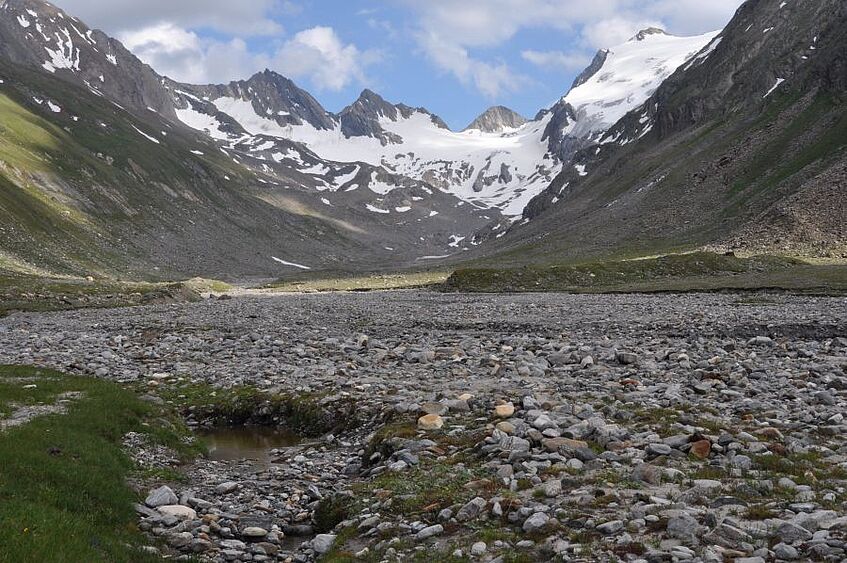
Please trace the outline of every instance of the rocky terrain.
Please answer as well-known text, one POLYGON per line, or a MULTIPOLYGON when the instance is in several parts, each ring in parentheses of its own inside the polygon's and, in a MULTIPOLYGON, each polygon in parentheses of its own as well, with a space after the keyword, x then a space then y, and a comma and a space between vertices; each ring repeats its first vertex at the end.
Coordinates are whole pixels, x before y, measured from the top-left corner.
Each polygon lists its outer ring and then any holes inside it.
POLYGON ((847 382, 847 302, 842 298, 795 297, 778 294, 568 296, 564 295, 479 296, 401 292, 253 297, 108 310, 13 315, 0 320, 0 363, 34 364, 116 380, 140 389, 148 401, 175 403, 193 426, 230 421, 286 425, 306 436, 298 446, 270 451, 271 464, 201 459, 179 468, 171 452, 127 434, 124 442, 136 461, 161 475, 140 484, 139 524, 150 535, 150 551, 210 561, 410 560, 431 561, 843 561, 847 555, 847 452, 843 441, 847 382))

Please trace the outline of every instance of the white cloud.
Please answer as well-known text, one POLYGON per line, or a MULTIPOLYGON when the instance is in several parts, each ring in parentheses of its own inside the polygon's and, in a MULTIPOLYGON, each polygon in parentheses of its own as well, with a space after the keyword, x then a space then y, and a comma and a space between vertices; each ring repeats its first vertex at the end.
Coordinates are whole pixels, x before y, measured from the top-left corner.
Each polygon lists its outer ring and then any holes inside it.
MULTIPOLYGON (((701 33, 717 29, 726 24, 743 0, 618 0, 464 0, 460 3, 453 0, 393 0, 413 10, 417 17, 418 43, 422 50, 436 66, 451 73, 464 83, 473 82, 483 93, 494 95, 505 89, 515 89, 515 84, 510 80, 515 74, 507 65, 484 60, 484 49, 501 45, 525 29, 553 29, 568 35, 573 44, 583 49, 582 56, 586 61, 596 49, 620 44, 644 27, 657 26, 677 34, 701 33)), ((550 64, 571 70, 577 67, 580 53, 527 51, 521 54, 525 60, 538 65, 550 64)))
POLYGON ((380 59, 380 54, 375 51, 362 51, 353 44, 344 44, 332 27, 317 26, 300 32, 282 45, 273 58, 274 67, 291 78, 306 77, 318 88, 332 90, 340 90, 352 83, 365 81, 365 68, 380 59))
POLYGON ((266 66, 269 59, 264 55, 250 53, 244 41, 237 38, 227 41, 218 41, 201 38, 193 32, 168 23, 156 25, 136 31, 123 33, 119 37, 126 47, 161 74, 182 82, 197 83, 225 82, 237 77, 242 78, 266 66))
POLYGON ((143 29, 166 23, 185 28, 208 28, 224 32, 245 35, 271 35, 281 33, 284 29, 270 15, 295 13, 300 7, 290 0, 110 0, 106 3, 102 0, 53 0, 54 4, 92 26, 103 29, 112 34, 133 30, 143 29))
POLYGON ((520 54, 524 60, 544 69, 553 70, 576 71, 581 70, 587 66, 591 60, 585 53, 568 53, 560 51, 547 51, 525 50, 520 54))
POLYGON ((631 18, 613 17, 615 18, 607 18, 587 24, 581 30, 582 43, 593 49, 611 47, 622 43, 630 39, 640 30, 651 27, 666 28, 665 24, 658 20, 639 19, 631 18))
POLYGON ((440 34, 430 32, 421 35, 418 39, 423 49, 435 64, 440 68, 455 75, 463 83, 474 86, 487 97, 494 98, 504 92, 514 90, 519 78, 506 64, 482 62, 471 57, 465 47, 446 40, 440 34))

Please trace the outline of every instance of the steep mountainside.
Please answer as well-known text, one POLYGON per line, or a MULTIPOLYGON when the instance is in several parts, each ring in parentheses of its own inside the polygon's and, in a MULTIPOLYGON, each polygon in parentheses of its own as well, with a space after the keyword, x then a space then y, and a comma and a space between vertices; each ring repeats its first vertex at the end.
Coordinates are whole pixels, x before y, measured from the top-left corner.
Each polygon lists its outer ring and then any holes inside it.
POLYGON ((750 0, 741 7, 728 27, 695 57, 662 84, 652 96, 603 135, 598 144, 575 155, 575 165, 565 169, 544 193, 527 207, 523 224, 501 240, 507 254, 517 261, 554 261, 588 253, 633 254, 710 244, 722 248, 757 250, 789 250, 841 256, 847 252, 847 29, 847 6, 842 0, 750 0))
POLYGON ((0 59, 18 65, 38 68, 58 78, 81 84, 96 95, 102 95, 126 108, 141 111, 151 108, 166 116, 174 117, 171 99, 160 86, 161 79, 155 72, 124 48, 120 42, 96 30, 91 30, 82 22, 46 2, 38 0, 2 0, 0 4, 0 59))

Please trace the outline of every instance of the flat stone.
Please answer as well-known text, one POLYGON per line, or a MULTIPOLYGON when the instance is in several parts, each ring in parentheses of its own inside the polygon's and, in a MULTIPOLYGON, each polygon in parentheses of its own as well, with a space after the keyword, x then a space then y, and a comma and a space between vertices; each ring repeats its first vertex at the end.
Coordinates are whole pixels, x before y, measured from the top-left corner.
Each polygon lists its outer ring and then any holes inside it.
POLYGON ((791 522, 784 522, 776 528, 775 536, 785 543, 793 543, 797 541, 805 541, 812 538, 812 533, 800 526, 791 522))
POLYGON ((224 482, 216 487, 216 493, 221 495, 226 494, 233 492, 239 488, 239 484, 235 482, 224 482))
POLYGON ((684 513, 677 516, 670 518, 667 525, 667 532, 670 537, 685 540, 693 540, 701 533, 702 528, 694 517, 688 514, 684 513))
POLYGON ((554 498, 558 496, 563 493, 563 488, 562 481, 555 479, 545 482, 542 488, 543 494, 548 498, 554 498))
POLYGON ((510 402, 505 404, 495 406, 494 415, 499 418, 508 418, 512 417, 515 413, 515 408, 514 404, 510 402))
POLYGON ((632 476, 635 481, 647 483, 653 485, 657 485, 661 484, 663 474, 661 469, 653 465, 647 463, 643 463, 638 465, 633 469, 632 476))
POLYGON ((248 538, 263 538, 269 534, 268 530, 259 527, 251 526, 253 527, 248 527, 241 531, 241 535, 248 538))
POLYGON ((507 421, 501 421, 496 424, 496 429, 506 434, 511 435, 515 433, 516 429, 515 425, 507 421))
POLYGON ((673 451, 672 447, 666 444, 660 443, 652 443, 647 446, 646 451, 649 456, 656 457, 668 455, 673 451))
POLYGON ((441 416, 446 415, 449 409, 446 404, 440 403, 429 402, 423 404, 420 409, 421 412, 426 415, 437 415, 441 416))
POLYGON ((428 430, 428 431, 441 429, 444 425, 444 421, 442 417, 436 414, 430 414, 420 417, 418 420, 418 427, 423 430, 428 430))
POLYGON ((485 542, 477 542, 472 545, 471 550, 471 555, 475 557, 479 557, 486 553, 487 549, 487 546, 485 542))
POLYGON ((799 558, 799 553, 797 549, 792 546, 788 545, 784 543, 779 543, 773 547, 774 554, 778 559, 789 560, 795 560, 799 558))
POLYGON ((423 541, 432 537, 442 534, 445 530, 441 524, 437 524, 425 528, 421 530, 414 536, 417 541, 423 541))
POLYGON ((588 448, 588 443, 581 440, 576 440, 564 437, 557 437, 555 438, 547 438, 542 441, 542 445, 548 452, 555 453, 567 453, 572 452, 580 448, 588 448))
POLYGON ((690 454, 702 460, 706 459, 710 456, 711 452, 711 442, 708 440, 700 440, 691 444, 690 454))
POLYGON ((487 505, 487 501, 481 497, 476 497, 464 505, 456 514, 456 519, 461 522, 467 522, 476 518, 480 515, 487 505))
POLYGON ((627 352, 618 352, 616 356, 617 361, 622 364, 626 365, 630 365, 634 364, 638 362, 638 357, 636 354, 627 352))
POLYGON ((612 535, 624 529, 624 523, 620 520, 613 520, 596 526, 597 531, 604 535, 612 535))
POLYGON ((196 511, 192 508, 180 505, 168 505, 156 507, 158 512, 163 515, 170 516, 183 520, 193 520, 197 518, 196 511))

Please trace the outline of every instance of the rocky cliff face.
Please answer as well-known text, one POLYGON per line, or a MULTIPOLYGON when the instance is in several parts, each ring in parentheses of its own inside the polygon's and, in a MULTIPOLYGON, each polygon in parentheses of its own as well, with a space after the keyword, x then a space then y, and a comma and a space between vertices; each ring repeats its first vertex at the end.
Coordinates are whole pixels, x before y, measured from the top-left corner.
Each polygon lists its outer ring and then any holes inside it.
POLYGON ((225 85, 206 85, 200 86, 171 83, 171 90, 181 107, 199 99, 210 103, 220 112, 236 118, 245 115, 255 115, 276 124, 280 127, 308 125, 318 130, 330 130, 336 126, 335 117, 324 109, 312 95, 300 88, 291 80, 270 70, 265 70, 246 80, 235 81, 225 85))

